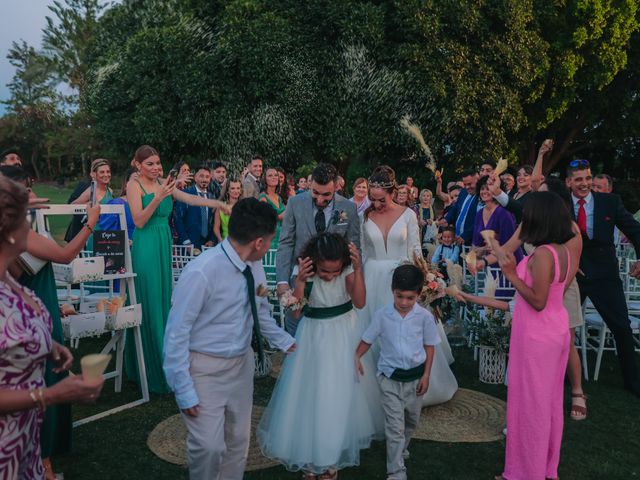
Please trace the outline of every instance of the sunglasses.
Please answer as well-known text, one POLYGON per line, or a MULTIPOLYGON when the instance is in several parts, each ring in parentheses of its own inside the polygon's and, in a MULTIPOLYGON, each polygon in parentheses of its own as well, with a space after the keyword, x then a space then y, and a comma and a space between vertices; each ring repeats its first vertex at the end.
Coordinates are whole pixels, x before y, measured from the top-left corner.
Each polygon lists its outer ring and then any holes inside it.
POLYGON ((578 160, 574 160, 569 163, 569 167, 574 168, 589 168, 590 164, 588 160, 582 159, 576 159, 578 160))

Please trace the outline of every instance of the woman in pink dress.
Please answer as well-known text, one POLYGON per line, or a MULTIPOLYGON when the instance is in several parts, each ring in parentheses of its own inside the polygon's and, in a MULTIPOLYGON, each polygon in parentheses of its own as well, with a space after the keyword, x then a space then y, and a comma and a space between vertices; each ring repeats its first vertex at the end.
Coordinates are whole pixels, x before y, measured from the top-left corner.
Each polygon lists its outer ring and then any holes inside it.
POLYGON ((517 265, 513 254, 505 254, 500 261, 501 270, 517 291, 513 316, 509 355, 508 373, 506 458, 504 472, 498 479, 513 480, 534 480, 557 479, 563 426, 563 383, 568 358, 570 337, 568 314, 562 302, 565 288, 575 275, 579 256, 569 250, 564 244, 574 237, 570 212, 559 196, 549 191, 530 194, 523 212, 521 240, 536 246, 535 252, 517 265))
POLYGON ((25 187, 0 174, 0 478, 25 480, 44 479, 44 470, 40 455, 40 429, 47 405, 77 401, 94 401, 100 392, 103 382, 86 382, 81 375, 69 377, 46 389, 43 376, 47 357, 51 358, 55 366, 54 372, 65 370, 71 366, 73 359, 68 349, 51 339, 52 322, 46 307, 31 291, 17 282, 8 271, 9 267, 27 247, 27 236, 30 229, 30 221, 27 217, 28 195, 25 187))

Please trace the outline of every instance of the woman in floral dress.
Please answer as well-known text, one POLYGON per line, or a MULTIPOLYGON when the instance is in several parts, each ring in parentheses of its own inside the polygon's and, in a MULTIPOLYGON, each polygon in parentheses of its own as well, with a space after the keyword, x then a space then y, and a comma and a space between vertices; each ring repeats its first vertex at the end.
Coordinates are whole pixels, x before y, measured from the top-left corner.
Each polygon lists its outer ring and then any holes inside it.
POLYGON ((30 290, 20 285, 11 275, 8 270, 22 252, 26 251, 30 221, 27 217, 28 195, 25 187, 0 175, 0 460, 0 479, 44 479, 44 472, 40 452, 40 430, 47 405, 80 401, 95 401, 102 388, 102 381, 86 382, 81 375, 69 377, 50 388, 45 388, 44 376, 45 362, 48 357, 54 362, 57 371, 67 370, 74 360, 68 349, 51 339, 52 322, 46 307, 30 290))

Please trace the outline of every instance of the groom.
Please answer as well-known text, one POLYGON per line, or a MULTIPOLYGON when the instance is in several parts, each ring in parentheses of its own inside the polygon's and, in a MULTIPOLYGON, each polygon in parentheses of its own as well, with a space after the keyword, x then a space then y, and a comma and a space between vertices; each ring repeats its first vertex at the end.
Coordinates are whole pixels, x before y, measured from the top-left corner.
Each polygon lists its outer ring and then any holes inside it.
MULTIPOLYGON (((320 163, 313 171, 309 190, 289 199, 282 223, 279 244, 276 257, 276 274, 278 294, 280 296, 289 289, 290 284, 293 280, 293 269, 303 248, 310 238, 317 234, 325 231, 337 233, 343 236, 348 243, 352 242, 360 249, 360 223, 355 204, 336 193, 336 183, 338 176, 336 168, 330 164, 320 163)), ((287 315, 286 322, 286 329, 294 336, 298 321, 287 315)))
POLYGON ((283 351, 295 351, 295 339, 278 327, 271 315, 267 298, 261 294, 267 283, 261 260, 269 248, 275 233, 277 216, 272 207, 253 198, 240 200, 234 207, 229 222, 229 236, 221 243, 190 262, 182 273, 175 289, 174 302, 168 318, 164 342, 164 370, 168 384, 174 392, 188 431, 187 442, 189 474, 191 480, 242 480, 249 446, 253 392, 254 353, 251 347, 252 334, 257 338, 257 355, 263 356, 261 334, 274 346, 283 351))

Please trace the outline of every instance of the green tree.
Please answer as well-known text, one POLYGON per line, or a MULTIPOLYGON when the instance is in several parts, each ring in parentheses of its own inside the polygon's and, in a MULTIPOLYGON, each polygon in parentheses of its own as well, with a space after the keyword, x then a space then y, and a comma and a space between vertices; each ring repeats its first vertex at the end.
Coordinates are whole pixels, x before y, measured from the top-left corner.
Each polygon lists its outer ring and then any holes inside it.
MULTIPOLYGON (((51 62, 24 41, 13 42, 7 57, 16 71, 9 85, 10 97, 8 101, 4 102, 8 107, 10 114, 8 121, 5 125, 10 129, 12 137, 21 148, 24 158, 28 159, 34 170, 36 176, 40 177, 42 169, 40 162, 40 154, 45 148, 47 132, 53 130, 60 120, 60 113, 58 109, 58 96, 55 89, 55 82, 51 62)), ((49 165, 48 174, 52 173, 49 165)))

